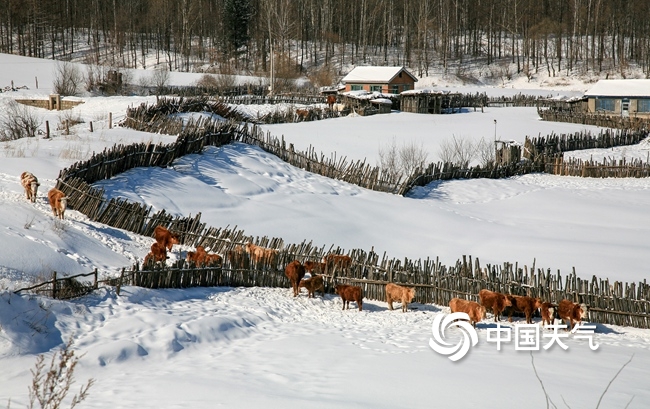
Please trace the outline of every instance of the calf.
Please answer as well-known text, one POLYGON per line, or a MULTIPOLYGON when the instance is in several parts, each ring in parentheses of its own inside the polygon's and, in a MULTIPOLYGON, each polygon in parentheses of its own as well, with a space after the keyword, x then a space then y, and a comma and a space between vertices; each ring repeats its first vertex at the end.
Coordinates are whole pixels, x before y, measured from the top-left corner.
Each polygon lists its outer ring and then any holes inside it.
POLYGON ((508 295, 507 296, 512 305, 509 309, 508 316, 509 322, 512 322, 512 316, 514 312, 520 312, 524 314, 526 318, 526 323, 531 325, 532 321, 532 315, 537 309, 541 307, 541 300, 538 298, 533 298, 528 296, 508 295))
POLYGON ((322 275, 315 275, 307 279, 302 279, 299 284, 299 288, 306 288, 308 292, 308 298, 313 298, 316 291, 320 290, 324 296, 324 283, 322 275))
POLYGON ((349 310, 349 301, 355 301, 359 307, 359 311, 362 311, 362 303, 363 293, 362 288, 358 286, 344 285, 337 285, 335 288, 335 292, 340 295, 343 302, 343 311, 347 307, 349 310))
POLYGON ((484 289, 482 289, 479 293, 480 304, 482 305, 487 309, 492 309, 494 316, 495 323, 497 322, 499 317, 505 308, 512 305, 512 303, 505 294, 494 292, 484 289))
POLYGON ((299 284, 305 274, 305 268, 298 260, 294 260, 287 265, 285 269, 285 274, 289 279, 291 283, 293 290, 294 297, 298 296, 299 292, 299 284))
POLYGON ((470 319, 471 324, 476 328, 476 323, 482 320, 485 316, 486 312, 486 308, 476 302, 462 299, 458 298, 454 298, 450 300, 449 305, 452 313, 457 312, 464 312, 468 314, 470 319))
POLYGON ((177 234, 171 232, 163 226, 159 225, 154 229, 153 236, 157 243, 163 246, 168 250, 171 251, 173 244, 179 244, 179 238, 177 234))
POLYGON ((587 306, 584 304, 573 303, 573 302, 567 299, 563 299, 558 305, 557 312, 558 317, 562 320, 570 324, 567 330, 569 331, 573 329, 574 323, 579 324, 583 318, 587 317, 587 306))
POLYGON ((402 286, 392 283, 388 283, 385 288, 386 297, 386 301, 388 304, 390 310, 393 310, 393 301, 401 302, 402 306, 402 311, 406 312, 408 308, 408 304, 412 301, 415 295, 415 287, 406 287, 402 286))
POLYGON ((20 177, 21 184, 25 191, 27 200, 32 201, 30 202, 35 203, 36 199, 37 191, 38 187, 40 184, 37 179, 32 173, 28 172, 23 172, 20 177))
POLYGON ((542 325, 550 325, 554 323, 554 317, 557 306, 556 306, 549 302, 543 302, 540 307, 540 311, 542 319, 542 325))
POLYGON ((167 258, 167 248, 162 245, 156 242, 151 245, 151 251, 146 256, 144 260, 143 265, 147 265, 153 262, 165 262, 167 258))
POLYGON ((49 203, 52 209, 54 216, 60 219, 64 219, 64 213, 66 209, 67 205, 67 198, 65 194, 61 191, 53 187, 48 193, 48 197, 49 203))

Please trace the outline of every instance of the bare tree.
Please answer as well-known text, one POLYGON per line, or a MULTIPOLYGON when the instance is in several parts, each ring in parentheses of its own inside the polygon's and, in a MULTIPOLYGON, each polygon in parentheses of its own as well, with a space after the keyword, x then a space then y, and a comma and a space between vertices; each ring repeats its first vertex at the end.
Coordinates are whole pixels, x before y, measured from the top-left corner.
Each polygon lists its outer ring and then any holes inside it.
POLYGON ((409 176, 414 173, 417 169, 425 167, 428 156, 422 143, 418 144, 413 141, 403 143, 400 147, 398 145, 395 137, 388 146, 379 148, 379 166, 383 171, 388 172, 392 175, 401 179, 402 176, 409 176))
POLYGON ((478 149, 472 141, 464 137, 457 137, 453 134, 451 140, 446 140, 441 143, 439 157, 444 162, 449 162, 462 167, 467 167, 471 161, 475 158, 478 149))
POLYGON ((61 95, 66 95, 71 96, 78 95, 84 79, 82 74, 78 67, 68 62, 64 62, 56 65, 53 83, 53 87, 55 92, 61 95))
POLYGON ((11 100, 7 105, 6 109, 0 116, 0 140, 5 141, 18 139, 28 137, 34 137, 38 129, 42 123, 42 118, 36 114, 32 108, 11 100))
POLYGON ((486 140, 485 138, 481 138, 481 140, 476 143, 475 149, 477 158, 479 161, 481 166, 485 167, 495 162, 495 149, 494 142, 490 140, 486 140))
POLYGON ((399 152, 400 166, 403 174, 409 176, 418 169, 424 168, 429 154, 426 152, 422 143, 418 144, 412 141, 402 145, 399 152))
POLYGON ((393 176, 401 178, 401 174, 399 162, 399 153, 396 140, 394 137, 392 141, 388 146, 379 148, 379 165, 382 171, 387 172, 393 176))
POLYGON ((151 76, 151 81, 152 85, 157 89, 157 93, 161 93, 164 87, 168 86, 170 76, 169 71, 165 68, 156 68, 151 76))

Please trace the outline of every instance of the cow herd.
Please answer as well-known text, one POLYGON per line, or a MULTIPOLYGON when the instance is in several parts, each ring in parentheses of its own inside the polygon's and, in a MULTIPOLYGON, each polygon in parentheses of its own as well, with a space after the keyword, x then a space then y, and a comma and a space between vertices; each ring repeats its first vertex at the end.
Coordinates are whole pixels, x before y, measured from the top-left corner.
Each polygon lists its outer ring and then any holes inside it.
MULTIPOLYGON (((285 274, 291 283, 294 298, 300 295, 301 288, 306 288, 308 292, 308 297, 314 297, 316 291, 320 290, 324 295, 324 284, 323 273, 337 269, 348 270, 351 266, 352 260, 348 255, 328 254, 319 262, 305 261, 304 264, 297 260, 290 262, 285 269, 285 274), (309 278, 304 278, 307 272, 311 274, 309 278)), ((390 310, 393 310, 393 302, 400 302, 402 305, 402 311, 406 312, 408 308, 408 304, 412 301, 415 295, 415 289, 410 287, 406 287, 391 283, 388 283, 385 288, 386 298, 390 310)), ((361 286, 339 284, 334 286, 336 294, 341 297, 343 310, 349 309, 350 302, 355 302, 360 312, 363 308, 363 290, 361 286)))
POLYGON ((555 315, 562 321, 568 323, 567 330, 573 329, 575 323, 579 323, 587 314, 587 306, 564 299, 556 305, 549 302, 542 302, 540 298, 525 296, 506 294, 491 291, 483 288, 479 293, 479 303, 458 298, 454 298, 448 303, 452 313, 457 312, 467 313, 473 326, 478 322, 484 319, 488 310, 493 313, 494 321, 498 322, 501 315, 507 313, 510 323, 514 313, 524 314, 527 324, 533 324, 532 316, 538 309, 542 319, 542 325, 549 325, 555 322, 555 315))
MULTIPOLYGON (((499 293, 484 289, 479 292, 479 303, 454 297, 449 304, 451 312, 463 312, 467 313, 473 326, 485 318, 487 310, 492 312, 496 323, 502 314, 507 313, 510 322, 514 313, 524 314, 527 324, 532 324, 533 314, 539 310, 543 325, 554 323, 555 316, 568 324, 568 329, 572 329, 575 323, 579 323, 587 314, 586 304, 580 304, 564 299, 556 305, 532 297, 499 293)), ((323 274, 329 271, 342 270, 349 271, 353 260, 348 255, 328 254, 319 262, 294 260, 285 267, 285 274, 291 284, 293 297, 299 296, 302 288, 306 288, 309 298, 313 298, 318 290, 324 295, 324 283, 323 274), (305 278, 307 272, 310 276, 305 278)), ((240 265, 246 254, 252 263, 276 264, 279 250, 261 247, 250 242, 242 246, 237 246, 228 252, 228 257, 234 265, 240 265)), ((179 243, 179 236, 162 226, 156 226, 153 236, 155 240, 144 260, 144 265, 158 262, 163 263, 168 259, 167 252, 172 250, 172 246, 179 243)), ((393 302, 401 302, 402 312, 406 312, 415 295, 415 288, 389 283, 385 289, 386 299, 389 309, 393 311, 393 302)), ((361 286, 335 284, 335 292, 341 297, 344 309, 349 308, 349 302, 355 302, 361 312, 363 303, 363 290, 361 286)), ((221 265, 223 260, 219 254, 206 252, 204 246, 197 246, 195 251, 187 251, 186 262, 199 266, 221 265)), ((68 198, 62 191, 52 187, 47 196, 54 216, 63 220, 68 198)), ((28 201, 35 203, 40 182, 31 172, 23 172, 19 178, 28 201)))
MULTIPOLYGON (((60 219, 64 219, 64 215, 67 205, 67 196, 61 191, 55 188, 53 188, 48 191, 48 201, 51 207, 54 216, 60 219)), ((40 184, 35 175, 30 172, 24 171, 20 177, 20 182, 25 191, 26 199, 35 204, 37 195, 37 191, 40 184)))
MULTIPOLYGON (((586 317, 587 309, 586 304, 578 304, 566 299, 555 305, 549 302, 542 302, 540 298, 500 293, 484 289, 479 292, 479 303, 459 298, 453 298, 449 304, 451 312, 463 312, 467 313, 473 326, 486 317, 487 310, 492 313, 496 323, 505 313, 511 323, 513 314, 518 313, 524 316, 527 324, 533 324, 533 315, 539 310, 543 325, 554 323, 555 316, 568 323, 569 329, 586 317)), ((325 288, 324 274, 335 271, 349 271, 353 261, 349 255, 328 254, 319 262, 293 260, 286 265, 284 272, 290 283, 292 296, 299 297, 302 288, 306 288, 308 298, 313 298, 318 291, 324 296, 325 288)), ((276 264, 278 257, 278 250, 262 247, 249 242, 244 245, 235 247, 226 254, 232 266, 242 265, 246 255, 252 263, 276 264)), ((145 257, 144 264, 155 262, 164 262, 173 245, 179 243, 178 235, 161 226, 157 226, 154 231, 154 242, 151 247, 151 252, 145 257)), ((385 297, 389 310, 393 310, 393 302, 401 303, 402 312, 408 312, 408 305, 415 298, 415 288, 389 283, 385 285, 385 297)), ((350 302, 355 302, 360 312, 363 308, 363 290, 361 286, 339 284, 334 286, 335 292, 341 297, 343 310, 349 309, 350 302)), ((219 254, 206 252, 204 246, 197 246, 195 251, 188 251, 186 257, 188 263, 198 266, 209 266, 222 265, 223 259, 219 254)))

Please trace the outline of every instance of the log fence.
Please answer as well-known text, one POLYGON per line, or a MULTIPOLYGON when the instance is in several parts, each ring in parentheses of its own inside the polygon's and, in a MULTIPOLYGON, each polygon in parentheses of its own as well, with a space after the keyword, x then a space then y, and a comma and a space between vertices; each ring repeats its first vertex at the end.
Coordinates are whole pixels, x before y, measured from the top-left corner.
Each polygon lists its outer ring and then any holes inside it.
POLYGON ((537 111, 539 116, 546 121, 563 122, 597 126, 601 127, 623 129, 637 131, 646 131, 650 130, 650 118, 633 116, 611 115, 600 113, 595 113, 577 112, 569 110, 561 110, 550 108, 544 109, 540 106, 537 111))
MULTIPOLYGON (((140 144, 116 147, 93 156, 89 161, 81 162, 61 171, 57 185, 69 197, 68 206, 85 214, 92 220, 150 237, 155 226, 162 225, 179 234, 181 244, 189 246, 203 245, 207 250, 224 255, 224 263, 221 267, 199 268, 181 263, 171 267, 140 269, 137 263, 131 271, 123 270, 119 280, 114 278, 104 281, 108 285, 136 285, 152 288, 180 288, 215 285, 289 287, 282 267, 294 259, 318 261, 328 253, 346 254, 342 248, 317 248, 310 242, 287 244, 280 238, 252 237, 237 229, 208 227, 200 221, 201 214, 185 217, 173 216, 162 210, 152 214, 152 207, 118 198, 105 200, 103 190, 93 188, 90 184, 139 166, 168 166, 177 158, 187 154, 200 152, 206 145, 218 146, 235 141, 256 145, 295 165, 314 172, 376 190, 404 194, 411 188, 398 183, 361 161, 349 162, 344 158, 318 156, 312 147, 305 153, 297 152, 282 139, 263 134, 254 127, 229 123, 216 125, 210 122, 198 122, 184 127, 176 143, 169 145, 140 144), (273 264, 254 264, 238 247, 248 242, 279 250, 278 257, 273 264)), ((594 322, 650 328, 650 287, 645 281, 637 283, 612 282, 594 277, 590 280, 581 279, 573 272, 563 278, 559 271, 555 274, 548 270, 509 263, 481 266, 478 259, 464 256, 452 266, 445 266, 437 259, 416 260, 380 258, 377 253, 354 249, 346 253, 353 259, 351 271, 326 271, 327 291, 331 292, 333 283, 361 283, 368 299, 383 300, 385 284, 391 282, 416 287, 416 301, 446 305, 452 297, 460 297, 476 300, 478 292, 483 288, 508 293, 535 296, 556 303, 565 298, 591 306, 590 320, 594 322)), ((551 162, 529 161, 487 169, 464 169, 448 164, 432 164, 425 172, 441 179, 480 177, 501 177, 546 170, 551 162)), ((420 174, 416 184, 413 180, 406 181, 412 186, 428 183, 420 174)), ((35 287, 17 291, 32 291, 35 287)), ((559 166, 556 160, 551 166, 559 166)))
MULTIPOLYGON (((325 271, 326 293, 332 293, 334 284, 342 283, 362 286, 365 299, 385 301, 385 285, 391 282, 416 288, 415 302, 446 306, 455 297, 478 301, 477 293, 483 289, 518 295, 527 295, 557 304, 562 298, 587 304, 589 308, 589 322, 644 328, 650 328, 650 287, 647 282, 627 283, 594 277, 590 280, 578 277, 574 271, 567 276, 539 268, 509 263, 481 266, 479 260, 465 255, 452 266, 443 265, 438 259, 414 260, 387 259, 385 252, 381 258, 373 251, 367 252, 356 249, 346 253, 354 260, 349 271, 325 271)), ((226 286, 233 287, 268 287, 290 288, 289 280, 284 276, 282 267, 292 260, 319 260, 330 251, 342 253, 342 249, 317 248, 305 241, 301 244, 281 247, 276 262, 254 264, 245 252, 236 257, 231 257, 232 252, 224 252, 223 264, 217 266, 199 267, 180 261, 172 266, 157 266, 151 265, 141 268, 137 263, 129 272, 123 269, 120 277, 98 281, 96 272, 84 275, 95 275, 94 284, 84 286, 77 296, 84 295, 97 288, 99 282, 104 286, 116 286, 118 291, 122 286, 127 285, 156 289, 226 286)), ((55 294, 52 283, 72 278, 68 277, 51 281, 15 292, 35 291, 43 287, 55 294)), ((273 241, 266 238, 257 242, 269 244, 273 241)), ((221 249, 230 246, 222 240, 221 249)), ((72 298, 68 292, 68 296, 55 298, 72 298)), ((240 232, 231 231, 235 236, 240 232)))

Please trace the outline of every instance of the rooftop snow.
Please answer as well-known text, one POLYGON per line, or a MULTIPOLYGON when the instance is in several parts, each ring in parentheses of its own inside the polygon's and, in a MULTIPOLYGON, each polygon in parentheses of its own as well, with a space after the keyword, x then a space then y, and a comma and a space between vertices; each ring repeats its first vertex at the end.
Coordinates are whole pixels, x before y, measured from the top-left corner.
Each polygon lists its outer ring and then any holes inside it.
POLYGON ((389 82, 402 71, 413 77, 416 82, 418 79, 402 67, 390 67, 368 66, 364 66, 355 68, 341 80, 345 83, 357 82, 372 83, 387 83, 389 82))
POLYGON ((619 97, 650 97, 650 80, 644 79, 615 79, 613 80, 600 80, 591 88, 585 93, 585 96, 590 97, 602 96, 619 97))

